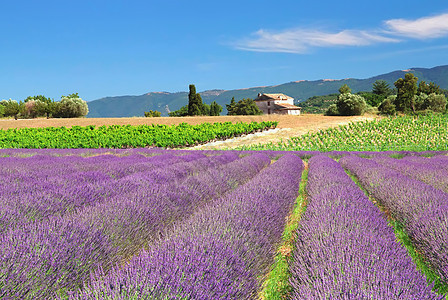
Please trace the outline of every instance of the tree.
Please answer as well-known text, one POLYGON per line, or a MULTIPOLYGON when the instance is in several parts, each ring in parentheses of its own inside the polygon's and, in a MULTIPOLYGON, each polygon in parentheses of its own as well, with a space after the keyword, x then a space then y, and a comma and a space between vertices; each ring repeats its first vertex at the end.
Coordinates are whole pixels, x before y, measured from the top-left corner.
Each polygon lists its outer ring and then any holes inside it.
POLYGON ((0 103, 3 107, 4 112, 4 116, 9 117, 14 117, 16 120, 18 117, 18 115, 20 111, 20 104, 15 100, 10 99, 8 100, 2 100, 0 103))
POLYGON ((389 84, 384 80, 376 80, 373 84, 372 89, 372 93, 383 97, 383 99, 388 96, 392 94, 392 91, 389 84))
POLYGON ((425 81, 421 81, 418 86, 417 93, 417 95, 419 95, 423 93, 427 95, 429 95, 433 93, 436 94, 441 94, 443 93, 439 86, 437 85, 433 82, 430 82, 428 85, 425 81))
POLYGON ((328 108, 325 113, 326 116, 336 116, 340 115, 339 110, 338 112, 338 108, 336 104, 331 104, 328 108))
POLYGON ((389 96, 382 102, 378 109, 379 109, 380 113, 384 115, 395 115, 396 109, 394 102, 396 97, 394 96, 389 96))
POLYGON ((236 103, 235 99, 236 98, 232 97, 230 104, 226 104, 226 108, 228 112, 227 115, 235 115, 236 103))
POLYGON ((161 112, 157 111, 150 110, 149 112, 144 112, 144 116, 147 117, 161 117, 161 112))
POLYGON ((210 106, 210 111, 209 115, 212 116, 219 116, 223 109, 223 107, 214 101, 213 101, 210 106))
POLYGON ((397 97, 395 103, 397 110, 406 113, 408 113, 412 111, 415 112, 415 101, 414 97, 417 92, 417 84, 418 78, 413 75, 415 74, 410 73, 406 73, 404 79, 402 78, 398 79, 394 84, 397 89, 397 97))
POLYGON ((438 112, 442 113, 446 111, 446 99, 445 95, 441 94, 431 93, 433 94, 429 94, 426 98, 426 99, 425 103, 424 101, 425 109, 429 109, 433 111, 434 112, 438 112))
MULTIPOLYGON (((45 116, 48 118, 55 113, 55 109, 57 105, 58 104, 55 104, 54 100, 50 98, 48 98, 42 95, 37 95, 35 96, 30 96, 25 99, 24 102, 25 103, 32 101, 35 101, 35 106, 36 116, 38 117, 45 116)), ((74 98, 79 97, 77 93, 69 95, 65 97, 70 97, 74 98)))
POLYGON ((191 84, 190 86, 189 84, 189 91, 188 100, 189 98, 188 107, 188 115, 191 116, 204 115, 205 113, 205 108, 201 98, 200 94, 196 93, 196 90, 195 85, 191 84))
POLYGON ((264 113, 259 109, 254 100, 249 98, 245 99, 244 98, 235 103, 234 98, 232 98, 232 99, 234 103, 232 105, 232 100, 230 106, 226 105, 228 109, 231 108, 231 109, 228 114, 231 115, 260 115, 264 113), (235 106, 233 107, 229 107, 233 105, 235 106))
POLYGON ((349 93, 341 93, 338 97, 337 103, 336 103, 339 114, 345 116, 358 115, 362 115, 365 111, 367 106, 365 101, 363 97, 362 96, 349 93))
POLYGON ((188 105, 182 106, 179 110, 173 111, 168 114, 171 117, 179 117, 188 116, 188 105))
POLYGON ((55 110, 55 117, 66 118, 73 118, 82 117, 88 114, 88 107, 87 102, 78 97, 78 93, 74 93, 76 94, 71 94, 67 96, 62 96, 61 101, 57 103, 55 110))
POLYGON ((339 88, 339 93, 342 94, 351 93, 351 90, 347 84, 345 84, 339 88))
POLYGON ((356 94, 362 96, 367 104, 373 107, 378 107, 382 102, 385 98, 385 96, 372 93, 368 92, 361 92, 356 94))

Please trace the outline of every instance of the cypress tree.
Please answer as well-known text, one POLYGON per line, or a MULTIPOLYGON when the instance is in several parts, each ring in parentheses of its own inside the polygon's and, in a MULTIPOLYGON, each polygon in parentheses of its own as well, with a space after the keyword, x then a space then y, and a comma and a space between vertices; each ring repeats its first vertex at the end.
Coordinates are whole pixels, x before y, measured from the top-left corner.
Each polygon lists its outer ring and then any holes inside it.
POLYGON ((191 84, 190 86, 189 84, 189 92, 188 99, 189 97, 188 108, 188 115, 191 116, 203 115, 205 109, 200 94, 196 93, 196 90, 195 85, 191 84))

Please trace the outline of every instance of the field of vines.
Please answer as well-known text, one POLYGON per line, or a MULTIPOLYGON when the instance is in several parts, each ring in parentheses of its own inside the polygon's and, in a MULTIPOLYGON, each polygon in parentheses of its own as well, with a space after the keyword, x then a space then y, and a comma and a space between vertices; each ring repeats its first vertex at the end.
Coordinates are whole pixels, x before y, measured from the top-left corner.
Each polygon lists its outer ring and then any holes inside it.
POLYGON ((229 122, 209 124, 211 123, 205 123, 198 125, 190 125, 186 123, 171 126, 163 125, 143 125, 133 126, 129 125, 91 126, 56 127, 34 128, 25 128, 0 130, 0 148, 109 148, 166 147, 170 148, 191 146, 215 140, 227 139, 232 137, 277 127, 277 122, 265 121, 263 122, 239 123, 233 124, 229 122))
POLYGON ((335 150, 342 151, 442 151, 448 150, 448 115, 430 115, 417 117, 407 116, 403 116, 392 118, 385 118, 380 120, 359 122, 324 130, 285 140, 277 144, 272 143, 252 146, 244 146, 240 149, 249 150, 278 150, 283 151, 287 150, 316 151, 326 152, 335 150))
POLYGON ((135 148, 131 149, 0 149, 0 299, 445 299, 448 287, 448 152, 330 152, 325 155, 315 151, 196 151, 135 148))

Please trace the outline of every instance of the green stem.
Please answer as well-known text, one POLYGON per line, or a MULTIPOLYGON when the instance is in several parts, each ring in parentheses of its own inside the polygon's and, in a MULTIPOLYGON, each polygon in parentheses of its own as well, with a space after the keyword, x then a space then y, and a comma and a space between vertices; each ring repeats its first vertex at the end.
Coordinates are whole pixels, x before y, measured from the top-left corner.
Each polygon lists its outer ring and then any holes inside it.
POLYGON ((278 249, 272 269, 268 275, 262 286, 262 290, 259 294, 259 299, 287 299, 291 289, 289 282, 290 274, 289 267, 289 263, 292 259, 291 256, 294 250, 294 233, 298 228, 301 217, 306 210, 307 202, 307 196, 305 190, 308 178, 308 167, 306 163, 305 168, 302 173, 299 191, 299 195, 297 199, 292 213, 288 216, 286 225, 282 237, 282 242, 278 249))

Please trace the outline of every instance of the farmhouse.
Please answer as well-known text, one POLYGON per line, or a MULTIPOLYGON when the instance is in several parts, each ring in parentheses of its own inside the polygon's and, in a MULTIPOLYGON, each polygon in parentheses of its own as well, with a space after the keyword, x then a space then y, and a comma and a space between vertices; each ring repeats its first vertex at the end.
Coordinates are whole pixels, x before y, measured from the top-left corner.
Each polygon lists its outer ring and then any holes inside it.
POLYGON ((257 98, 254 100, 258 107, 262 110, 264 114, 275 114, 296 115, 300 115, 301 109, 293 104, 294 99, 293 98, 281 93, 271 94, 264 94, 259 93, 257 98))

